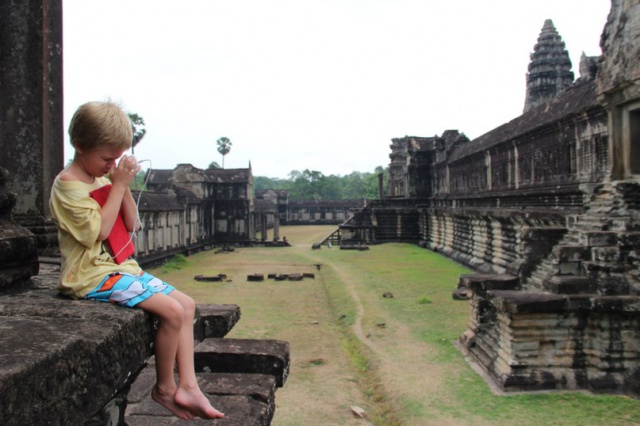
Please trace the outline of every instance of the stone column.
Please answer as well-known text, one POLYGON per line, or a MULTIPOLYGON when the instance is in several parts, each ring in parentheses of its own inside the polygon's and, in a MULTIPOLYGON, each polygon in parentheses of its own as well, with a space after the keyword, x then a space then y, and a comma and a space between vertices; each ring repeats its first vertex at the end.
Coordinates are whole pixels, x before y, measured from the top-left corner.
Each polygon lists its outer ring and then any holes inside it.
POLYGON ((266 214, 262 213, 261 215, 260 213, 261 227, 261 241, 265 242, 267 238, 268 228, 268 224, 266 214))
POLYGON ((23 227, 11 220, 11 214, 17 198, 16 194, 7 190, 7 185, 12 180, 7 170, 0 167, 0 294, 11 288, 16 287, 38 273, 39 267, 35 238, 33 234, 23 227))
POLYGON ((280 220, 279 215, 276 210, 276 212, 273 214, 274 220, 274 224, 273 241, 278 241, 280 237, 279 236, 279 230, 280 220))
POLYGON ((56 231, 49 217, 48 201, 53 180, 63 166, 63 92, 62 49, 62 0, 26 0, 20 1, 0 0, 0 123, 0 167, 7 169, 13 178, 7 190, 19 194, 12 212, 16 221, 36 234, 40 255, 49 247, 57 247, 56 231))

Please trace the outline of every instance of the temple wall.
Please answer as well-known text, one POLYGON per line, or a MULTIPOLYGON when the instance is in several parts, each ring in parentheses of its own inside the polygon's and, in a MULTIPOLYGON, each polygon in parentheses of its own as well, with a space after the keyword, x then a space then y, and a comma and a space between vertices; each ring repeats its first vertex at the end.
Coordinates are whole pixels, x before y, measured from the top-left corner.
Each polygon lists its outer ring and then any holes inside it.
POLYGON ((353 240, 371 243, 389 241, 389 236, 408 242, 413 240, 406 235, 417 228, 420 245, 444 254, 476 271, 471 277, 462 276, 454 295, 462 288, 472 298, 469 326, 459 340, 462 350, 503 390, 585 389, 640 396, 640 218, 640 68, 637 60, 640 49, 640 4, 635 0, 612 0, 612 7, 601 41, 600 71, 581 78, 547 103, 532 108, 519 117, 471 141, 451 129, 433 138, 407 137, 392 140, 386 198, 361 211, 340 229, 353 240))
POLYGON ((566 232, 565 221, 561 215, 550 216, 505 215, 501 216, 492 211, 454 211, 431 209, 420 209, 420 223, 421 245, 444 254, 479 271, 498 273, 508 273, 520 276, 528 276, 539 261, 548 255, 549 251, 566 232))
POLYGON ((286 207, 285 213, 280 213, 280 218, 282 224, 289 225, 334 225, 341 224, 352 215, 351 211, 362 206, 362 200, 321 200, 317 201, 289 201, 286 207))

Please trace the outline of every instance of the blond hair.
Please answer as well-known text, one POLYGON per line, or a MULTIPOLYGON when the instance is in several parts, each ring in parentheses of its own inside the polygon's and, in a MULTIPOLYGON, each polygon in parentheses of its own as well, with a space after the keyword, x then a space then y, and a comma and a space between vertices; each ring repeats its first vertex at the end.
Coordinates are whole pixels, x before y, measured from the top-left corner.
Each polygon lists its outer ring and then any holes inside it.
POLYGON ((89 102, 82 105, 75 112, 71 120, 68 131, 72 145, 77 149, 89 151, 95 149, 104 147, 115 148, 125 150, 131 147, 133 136, 132 123, 128 116, 118 104, 110 101, 103 102, 89 102))

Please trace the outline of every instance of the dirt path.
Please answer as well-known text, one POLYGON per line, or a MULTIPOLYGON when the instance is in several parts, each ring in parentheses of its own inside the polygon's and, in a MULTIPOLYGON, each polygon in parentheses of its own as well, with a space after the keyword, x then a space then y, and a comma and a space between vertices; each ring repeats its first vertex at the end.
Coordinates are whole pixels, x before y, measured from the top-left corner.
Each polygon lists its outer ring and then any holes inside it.
MULTIPOLYGON (((420 426, 435 425, 450 425, 461 424, 445 416, 434 415, 432 420, 425 420, 424 413, 435 409, 438 400, 447 392, 442 392, 449 369, 441 363, 433 362, 434 350, 427 344, 416 339, 409 327, 388 315, 381 304, 382 295, 373 293, 362 281, 360 272, 347 263, 335 260, 325 267, 330 267, 348 292, 356 307, 356 316, 353 328, 353 334, 374 353, 374 364, 393 405, 402 412, 403 424, 420 426)), ((312 251, 302 251, 299 253, 313 261, 319 261, 312 251)))

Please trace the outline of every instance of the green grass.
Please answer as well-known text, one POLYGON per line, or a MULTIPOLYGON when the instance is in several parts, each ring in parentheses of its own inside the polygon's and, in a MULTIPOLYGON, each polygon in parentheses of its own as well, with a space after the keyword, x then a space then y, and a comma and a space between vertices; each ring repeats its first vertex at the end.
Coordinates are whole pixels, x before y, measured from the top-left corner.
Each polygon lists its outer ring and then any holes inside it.
MULTIPOLYGON (((441 256, 413 245, 401 244, 387 244, 373 247, 368 252, 343 251, 339 253, 340 259, 356 272, 367 291, 379 296, 389 290, 395 297, 382 300, 381 307, 391 316, 410 326, 416 338, 438 349, 432 361, 453 366, 456 373, 448 378, 447 385, 454 398, 441 398, 426 404, 407 401, 404 407, 417 416, 425 416, 431 409, 456 419, 462 424, 468 424, 478 417, 491 424, 550 425, 554 424, 571 425, 589 424, 594 425, 623 425, 640 424, 640 401, 622 396, 606 395, 595 395, 579 392, 557 393, 541 393, 507 396, 499 396, 491 393, 486 384, 468 365, 452 342, 460 337, 466 326, 469 314, 468 302, 453 300, 451 296, 460 275, 471 271, 441 256)), ((335 290, 331 296, 334 304, 345 304, 348 296, 335 290)), ((328 262, 338 255, 334 252, 321 254, 328 262)))
POLYGON ((189 265, 189 260, 183 255, 176 255, 171 258, 160 267, 160 271, 164 274, 174 271, 180 270, 189 265))
MULTIPOLYGON (((622 396, 589 394, 580 392, 527 394, 500 396, 493 394, 481 377, 474 372, 453 343, 465 331, 470 312, 468 302, 452 300, 460 274, 469 273, 467 269, 437 254, 410 244, 384 244, 362 251, 331 249, 242 249, 246 256, 201 254, 190 257, 188 264, 182 263, 179 269, 166 272, 167 281, 179 283, 179 288, 190 294, 200 303, 236 303, 241 306, 242 320, 234 329, 235 337, 298 339, 297 324, 304 323, 308 317, 320 318, 323 327, 338 329, 338 344, 355 373, 354 378, 367 402, 372 424, 381 425, 439 423, 453 424, 530 425, 640 425, 640 401, 622 396), (362 327, 383 334, 393 331, 376 329, 377 323, 394 320, 409 328, 411 338, 430 347, 428 363, 445 372, 443 388, 430 398, 417 398, 404 395, 390 395, 380 374, 376 357, 352 334, 358 310, 349 287, 354 288, 365 308, 362 327), (281 268, 272 272, 285 272, 295 269, 312 270, 315 263, 324 264, 312 284, 288 283, 246 283, 239 271, 230 282, 204 285, 193 281, 192 275, 247 270, 247 258, 254 273, 281 268), (393 298, 383 298, 384 292, 392 292, 393 298), (290 305, 295 300, 295 309, 290 305)), ((301 361, 302 368, 291 372, 299 380, 313 382, 312 372, 338 361, 326 357, 311 356, 301 361)), ((303 236, 301 227, 280 232, 294 243, 303 236)), ((306 424, 288 417, 281 418, 282 424, 306 424)), ((286 406, 287 402, 278 399, 278 407, 286 406)))

